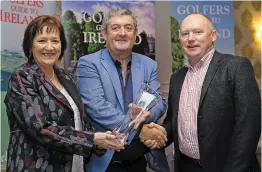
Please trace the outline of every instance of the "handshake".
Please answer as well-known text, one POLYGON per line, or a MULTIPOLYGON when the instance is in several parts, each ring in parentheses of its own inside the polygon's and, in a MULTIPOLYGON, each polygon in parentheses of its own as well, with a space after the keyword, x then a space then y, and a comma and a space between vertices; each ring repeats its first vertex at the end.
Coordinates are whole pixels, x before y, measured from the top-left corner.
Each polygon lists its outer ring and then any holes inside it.
MULTIPOLYGON (((167 139, 167 135, 166 131, 163 127, 159 125, 154 123, 149 123, 151 124, 144 124, 142 127, 139 137, 142 143, 151 149, 160 148, 166 145, 167 139)), ((121 133, 117 134, 115 132, 108 131, 106 132, 98 132, 94 134, 94 144, 100 148, 112 150, 120 151, 125 149, 123 144, 120 142, 122 134, 121 133)), ((135 128, 136 128, 142 123, 148 119, 150 115, 149 111, 146 112, 142 114, 140 118, 136 121, 135 125, 131 125, 135 128)), ((132 119, 131 123, 134 124, 134 119, 132 119)))
POLYGON ((151 149, 160 148, 166 145, 167 139, 167 134, 165 128, 159 125, 154 123, 149 123, 151 124, 144 124, 140 133, 139 137, 142 143, 147 146, 147 147, 151 149))

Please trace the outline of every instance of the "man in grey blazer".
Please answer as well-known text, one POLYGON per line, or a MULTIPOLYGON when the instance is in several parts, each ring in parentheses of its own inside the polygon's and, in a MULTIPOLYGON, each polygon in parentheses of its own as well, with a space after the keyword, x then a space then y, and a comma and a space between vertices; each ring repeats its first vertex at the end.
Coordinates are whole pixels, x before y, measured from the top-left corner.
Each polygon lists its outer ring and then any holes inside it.
MULTIPOLYGON (((106 42, 106 48, 89 55, 81 57, 78 62, 77 70, 78 74, 78 84, 81 96, 85 105, 87 113, 93 121, 93 125, 97 131, 104 131, 113 130, 119 126, 125 117, 128 110, 128 105, 133 102, 140 88, 143 83, 148 83, 152 89, 157 91, 162 97, 162 100, 150 110, 150 116, 145 122, 155 122, 166 112, 166 103, 165 99, 160 91, 160 86, 157 74, 157 63, 148 57, 132 52, 137 33, 137 23, 136 18, 129 9, 121 8, 116 8, 111 10, 104 16, 101 32, 106 42)), ((140 172, 145 172, 147 164, 144 155, 147 151, 147 149, 138 137, 139 133, 131 132, 129 138, 134 138, 132 142, 128 145, 124 151, 116 152, 108 150, 104 156, 100 157, 93 154, 88 163, 86 168, 88 172, 131 172, 135 171, 140 172)), ((160 130, 158 136, 166 137, 160 130)))
MULTIPOLYGON (((255 154, 261 131, 261 99, 258 86, 255 79, 252 65, 247 58, 235 56, 227 54, 222 54, 214 50, 214 43, 217 38, 216 32, 212 25, 211 21, 205 16, 201 14, 191 14, 182 21, 180 26, 181 40, 181 46, 184 53, 188 60, 185 65, 171 76, 168 103, 167 117, 164 121, 163 125, 166 130, 168 139, 167 145, 174 141, 175 159, 175 172, 260 172, 260 168, 255 154)), ((148 140, 144 143, 148 145, 153 141, 148 140)))

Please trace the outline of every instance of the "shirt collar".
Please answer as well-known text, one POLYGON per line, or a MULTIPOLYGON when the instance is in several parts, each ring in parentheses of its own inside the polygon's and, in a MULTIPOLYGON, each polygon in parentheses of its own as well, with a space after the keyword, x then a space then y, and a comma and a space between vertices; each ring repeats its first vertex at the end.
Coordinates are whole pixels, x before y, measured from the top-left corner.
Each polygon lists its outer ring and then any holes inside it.
MULTIPOLYGON (((121 63, 117 60, 112 57, 110 53, 109 54, 114 63, 116 67, 121 67, 121 63)), ((132 53, 131 55, 128 62, 127 67, 131 67, 132 59, 132 53)))
MULTIPOLYGON (((199 66, 200 67, 208 63, 211 59, 212 58, 215 51, 215 49, 213 48, 208 52, 207 52, 195 66, 199 66)), ((190 68, 195 68, 190 64, 189 60, 188 56, 187 58, 186 56, 185 67, 190 68)))

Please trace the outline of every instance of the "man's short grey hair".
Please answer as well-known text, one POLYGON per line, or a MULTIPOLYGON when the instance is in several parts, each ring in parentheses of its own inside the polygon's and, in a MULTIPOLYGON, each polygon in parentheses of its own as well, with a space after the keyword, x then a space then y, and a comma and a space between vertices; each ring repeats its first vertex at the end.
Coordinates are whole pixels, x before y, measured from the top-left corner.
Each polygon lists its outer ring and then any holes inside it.
POLYGON ((126 16, 131 16, 133 20, 133 23, 135 27, 135 30, 137 30, 137 27, 138 23, 137 18, 129 9, 122 7, 116 7, 118 8, 114 8, 110 9, 108 13, 104 15, 104 17, 102 23, 102 27, 101 25, 102 29, 108 30, 107 29, 107 27, 109 23, 108 23, 111 18, 114 17, 119 16, 117 17, 126 16))

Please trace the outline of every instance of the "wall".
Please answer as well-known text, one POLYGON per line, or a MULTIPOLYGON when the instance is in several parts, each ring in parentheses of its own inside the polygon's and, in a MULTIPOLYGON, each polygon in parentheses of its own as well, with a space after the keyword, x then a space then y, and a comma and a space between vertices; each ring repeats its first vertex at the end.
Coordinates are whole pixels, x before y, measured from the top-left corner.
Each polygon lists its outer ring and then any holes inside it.
POLYGON ((261 40, 259 41, 256 37, 256 31, 258 28, 258 23, 262 24, 261 19, 261 2, 259 1, 235 1, 234 4, 235 27, 235 50, 236 55, 244 56, 249 58, 253 65, 257 82, 259 86, 261 90, 261 40))

